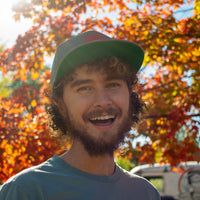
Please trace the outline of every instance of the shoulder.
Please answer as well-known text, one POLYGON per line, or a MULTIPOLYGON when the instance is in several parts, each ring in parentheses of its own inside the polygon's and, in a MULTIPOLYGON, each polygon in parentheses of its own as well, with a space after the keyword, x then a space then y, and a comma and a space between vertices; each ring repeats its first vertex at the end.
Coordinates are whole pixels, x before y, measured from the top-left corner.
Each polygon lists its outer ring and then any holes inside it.
POLYGON ((53 157, 48 160, 36 166, 31 167, 27 169, 25 169, 20 172, 9 179, 8 180, 6 183, 9 183, 14 182, 19 183, 17 184, 23 183, 23 184, 28 181, 33 180, 38 176, 44 173, 49 171, 49 172, 53 169, 54 163, 55 158, 53 157))
POLYGON ((144 191, 149 197, 153 197, 151 198, 156 200, 161 198, 157 190, 156 189, 149 181, 142 177, 135 174, 129 172, 119 167, 119 168, 121 175, 121 180, 126 187, 133 188, 138 191, 144 191))
POLYGON ((21 199, 19 200, 28 199, 33 199, 30 197, 28 197, 28 194, 30 194, 30 190, 34 190, 41 185, 43 183, 37 180, 42 180, 41 176, 43 176, 49 172, 53 169, 54 161, 54 157, 52 157, 52 158, 46 161, 39 165, 26 169, 15 175, 6 181, 1 188, 0 193, 0 199, 5 200, 9 199, 10 200, 14 199, 16 200, 21 199))
POLYGON ((120 171, 121 177, 127 181, 134 182, 140 182, 146 184, 152 184, 144 178, 135 174, 131 173, 132 172, 127 171, 119 166, 117 166, 119 171, 120 171))

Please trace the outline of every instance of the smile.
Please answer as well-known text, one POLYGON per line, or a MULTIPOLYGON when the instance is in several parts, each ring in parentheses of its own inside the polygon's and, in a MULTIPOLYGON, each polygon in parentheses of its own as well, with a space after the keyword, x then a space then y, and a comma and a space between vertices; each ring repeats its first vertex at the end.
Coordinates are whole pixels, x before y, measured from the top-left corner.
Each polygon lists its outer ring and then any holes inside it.
POLYGON ((106 126, 111 125, 114 121, 116 117, 115 115, 105 115, 107 116, 103 116, 93 117, 89 119, 90 122, 97 126, 106 126))

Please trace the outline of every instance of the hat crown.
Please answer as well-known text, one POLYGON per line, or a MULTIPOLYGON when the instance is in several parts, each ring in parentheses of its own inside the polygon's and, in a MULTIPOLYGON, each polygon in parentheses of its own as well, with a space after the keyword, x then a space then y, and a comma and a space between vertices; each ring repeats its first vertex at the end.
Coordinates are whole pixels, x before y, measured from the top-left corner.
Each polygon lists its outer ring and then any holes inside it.
POLYGON ((51 86, 53 90, 54 83, 61 78, 64 74, 73 69, 83 64, 107 57, 115 56, 121 61, 126 63, 130 65, 131 70, 132 70, 136 73, 140 68, 142 64, 144 57, 144 53, 140 46, 134 43, 129 41, 113 39, 102 33, 95 31, 91 30, 80 34, 60 44, 57 48, 54 59, 52 67, 51 80, 51 86))

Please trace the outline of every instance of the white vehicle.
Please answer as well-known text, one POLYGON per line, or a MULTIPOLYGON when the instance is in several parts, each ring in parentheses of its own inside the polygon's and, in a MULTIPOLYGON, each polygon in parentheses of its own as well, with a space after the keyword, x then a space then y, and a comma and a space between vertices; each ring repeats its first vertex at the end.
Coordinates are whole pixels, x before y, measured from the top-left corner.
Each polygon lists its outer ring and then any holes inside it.
POLYGON ((194 162, 184 162, 186 163, 182 163, 176 167, 176 172, 172 170, 171 166, 166 164, 164 165, 157 164, 151 165, 141 165, 136 167, 131 170, 131 173, 133 173, 141 176, 145 178, 151 182, 158 190, 162 198, 160 199, 171 200, 175 199, 184 200, 200 200, 200 163, 194 162))

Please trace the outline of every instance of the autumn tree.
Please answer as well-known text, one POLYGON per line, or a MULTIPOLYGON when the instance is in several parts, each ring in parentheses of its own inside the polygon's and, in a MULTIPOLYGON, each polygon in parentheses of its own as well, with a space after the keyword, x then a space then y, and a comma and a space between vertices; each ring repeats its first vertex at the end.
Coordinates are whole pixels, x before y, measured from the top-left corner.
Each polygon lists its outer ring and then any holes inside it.
POLYGON ((200 103, 200 8, 200 1, 167 0, 163 1, 121 0, 76 0, 72 1, 62 0, 32 0, 30 1, 22 1, 13 7, 15 20, 19 20, 23 17, 32 19, 34 26, 23 35, 19 35, 13 47, 5 50, 0 55, 0 68, 3 75, 11 73, 13 80, 23 82, 22 86, 15 90, 9 98, 1 98, 0 131, 0 159, 1 179, 4 180, 21 169, 41 162, 59 150, 56 140, 49 138, 46 123, 45 107, 49 102, 44 91, 48 89, 50 80, 50 69, 45 69, 45 58, 53 55, 58 44, 81 32, 92 29, 99 30, 117 39, 123 39, 135 42, 141 45, 145 52, 145 58, 143 66, 139 74, 140 84, 136 89, 148 106, 137 132, 132 130, 128 135, 124 149, 120 149, 130 161, 132 156, 141 163, 168 162, 174 165, 181 161, 194 160, 200 161, 199 135, 200 103), (183 5, 193 6, 191 10, 182 11, 191 14, 179 19, 177 15, 183 5), (132 142, 139 135, 145 138, 144 143, 138 143, 133 151, 132 142), (28 83, 32 80, 32 84, 28 83))

